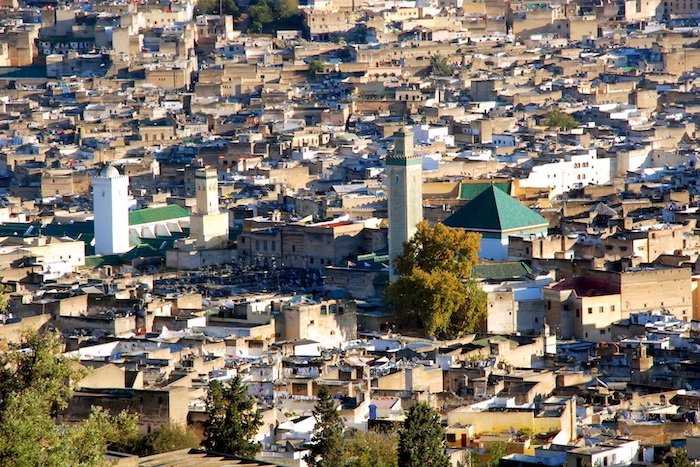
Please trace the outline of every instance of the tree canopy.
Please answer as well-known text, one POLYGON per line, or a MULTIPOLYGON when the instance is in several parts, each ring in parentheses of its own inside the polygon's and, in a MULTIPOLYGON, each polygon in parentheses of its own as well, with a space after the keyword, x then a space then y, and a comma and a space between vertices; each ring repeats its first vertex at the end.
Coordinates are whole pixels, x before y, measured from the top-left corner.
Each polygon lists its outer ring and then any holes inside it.
POLYGON ((125 452, 141 456, 146 456, 178 450, 196 448, 200 447, 200 440, 194 431, 189 427, 185 425, 164 425, 164 426, 146 435, 137 434, 121 442, 111 445, 110 449, 120 452, 125 452))
POLYGON ((348 440, 347 445, 346 454, 347 460, 345 465, 348 467, 398 467, 397 442, 397 436, 395 432, 386 434, 380 433, 374 430, 367 431, 356 431, 352 437, 348 440))
POLYGON ((262 424, 262 412, 256 408, 254 399, 248 395, 247 389, 239 375, 226 383, 215 381, 210 382, 206 403, 206 411, 208 418, 205 424, 205 438, 204 445, 206 449, 218 452, 246 457, 254 457, 261 448, 260 444, 252 440, 262 424))
POLYGON ((567 113, 556 110, 552 110, 546 114, 545 124, 549 127, 557 128, 561 128, 568 129, 578 127, 580 124, 576 119, 567 113))
POLYGON ((684 449, 679 449, 670 454, 666 457, 664 461, 663 466, 668 467, 690 467, 694 465, 689 459, 687 451, 684 449))
POLYGON ((299 29, 301 26, 301 16, 299 12, 299 4, 298 0, 255 0, 248 9, 250 20, 249 30, 252 32, 270 32, 280 29, 299 29))
POLYGON ((86 370, 76 362, 62 355, 63 346, 57 334, 26 331, 18 344, 1 343, 0 354, 0 465, 9 466, 42 465, 93 466, 104 465, 107 444, 135 435, 137 416, 123 412, 116 417, 111 416, 101 408, 95 407, 88 419, 81 423, 69 426, 59 426, 52 417, 57 409, 65 407, 72 394, 70 383, 82 379, 86 370))
POLYGON ((240 9, 234 0, 199 0, 197 4, 198 12, 202 14, 215 14, 217 15, 222 14, 221 9, 224 15, 231 15, 235 18, 239 17, 241 12, 240 9))
POLYGON ((447 467, 451 464, 445 452, 446 448, 444 437, 444 431, 441 424, 439 415, 427 403, 421 402, 410 407, 404 423, 403 428, 399 430, 398 459, 399 465, 403 467, 447 467))
POLYGON ((430 65, 433 73, 437 76, 452 76, 453 71, 447 61, 447 58, 439 54, 435 54, 430 57, 430 65))
POLYGON ((451 228, 439 223, 431 228, 426 221, 419 223, 416 235, 404 245, 403 253, 395 259, 399 279, 387 287, 386 296, 387 305, 399 323, 406 325, 416 324, 432 337, 453 338, 463 334, 472 332, 483 322, 486 312, 486 295, 471 277, 471 268, 479 262, 480 234, 451 228))
POLYGON ((308 72, 311 77, 316 77, 318 73, 321 73, 324 69, 324 65, 322 61, 320 60, 313 60, 309 63, 308 68, 308 72))
POLYGON ((310 451, 304 458, 305 462, 312 467, 331 467, 342 466, 344 463, 346 445, 343 433, 343 426, 341 418, 336 408, 335 401, 332 397, 328 386, 320 385, 318 391, 318 400, 313 413, 316 420, 315 431, 311 441, 310 451))

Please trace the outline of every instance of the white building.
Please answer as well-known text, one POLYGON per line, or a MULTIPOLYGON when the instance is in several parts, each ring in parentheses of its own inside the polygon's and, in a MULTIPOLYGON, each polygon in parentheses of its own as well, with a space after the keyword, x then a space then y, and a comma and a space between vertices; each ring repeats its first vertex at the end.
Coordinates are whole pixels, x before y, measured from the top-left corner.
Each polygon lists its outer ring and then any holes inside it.
POLYGON ((620 466, 630 466, 636 459, 639 448, 639 441, 627 439, 609 439, 609 440, 590 446, 579 447, 568 452, 567 465, 578 466, 587 464, 594 466, 607 466, 611 467, 620 466))
POLYGON ((616 171, 616 165, 613 158, 597 158, 596 148, 582 152, 563 154, 561 159, 555 161, 534 165, 527 178, 520 180, 520 186, 526 188, 549 188, 553 190, 555 195, 561 194, 567 191, 589 185, 599 185, 609 183, 616 171))
POLYGON ((408 127, 404 127, 394 134, 395 146, 394 154, 386 157, 386 169, 388 177, 389 196, 388 201, 390 273, 390 280, 396 280, 398 276, 392 263, 396 257, 402 253, 404 243, 411 239, 417 230, 416 226, 423 220, 422 201, 422 156, 414 154, 413 147, 414 136, 408 127))
POLYGON ((129 238, 129 221, 128 208, 130 203, 129 198, 129 178, 120 174, 115 167, 108 165, 101 170, 99 175, 92 178, 93 192, 94 223, 95 241, 95 252, 99 255, 108 255, 124 253, 130 249, 129 238))
POLYGON ((433 126, 425 124, 426 125, 414 125, 413 129, 414 133, 414 143, 420 145, 429 145, 438 142, 444 142, 449 147, 454 146, 454 136, 449 133, 450 129, 446 126, 433 126))

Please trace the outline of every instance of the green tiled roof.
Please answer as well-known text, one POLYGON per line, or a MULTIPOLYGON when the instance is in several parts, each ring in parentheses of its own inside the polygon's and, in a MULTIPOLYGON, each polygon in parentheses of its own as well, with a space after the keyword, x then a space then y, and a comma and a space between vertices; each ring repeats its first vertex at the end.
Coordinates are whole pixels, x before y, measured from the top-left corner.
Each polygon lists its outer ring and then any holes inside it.
POLYGON ((119 256, 115 255, 106 255, 102 256, 86 256, 85 261, 85 268, 93 268, 100 267, 106 265, 110 265, 114 266, 122 264, 119 256))
POLYGON ((488 279, 496 279, 500 280, 516 278, 532 273, 532 269, 525 263, 520 261, 501 261, 499 262, 482 263, 473 267, 471 272, 473 278, 488 279))
POLYGON ((450 227, 478 231, 505 231, 531 228, 536 226, 543 227, 548 225, 548 221, 533 210, 523 205, 518 201, 493 185, 491 185, 479 195, 446 219, 443 223, 450 227))
POLYGON ((148 208, 129 212, 129 225, 132 226, 156 222, 160 222, 173 219, 177 219, 190 216, 190 212, 178 205, 168 205, 168 206, 152 208, 148 208))
POLYGON ((471 200, 475 198, 491 186, 501 189, 505 194, 510 194, 511 188, 511 182, 494 182, 460 183, 460 188, 459 199, 466 200, 471 200))
POLYGON ((165 256, 165 250, 159 250, 148 244, 143 244, 136 247, 125 253, 121 256, 123 260, 128 261, 132 261, 137 258, 141 258, 161 256, 165 256))

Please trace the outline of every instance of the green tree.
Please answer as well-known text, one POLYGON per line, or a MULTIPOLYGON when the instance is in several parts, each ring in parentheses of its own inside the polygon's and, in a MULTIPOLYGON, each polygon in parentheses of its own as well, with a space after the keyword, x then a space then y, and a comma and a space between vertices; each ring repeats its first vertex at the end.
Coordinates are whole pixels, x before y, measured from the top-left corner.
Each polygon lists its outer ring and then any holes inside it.
POLYGON ((277 0, 276 6, 276 10, 278 17, 284 20, 288 19, 295 16, 299 15, 299 4, 298 0, 277 0))
POLYGON ((135 435, 122 442, 114 444, 109 448, 121 452, 125 452, 141 456, 145 456, 174 451, 176 450, 196 448, 200 447, 200 440, 194 431, 186 425, 166 425, 146 435, 135 435))
POLYGON ((204 429, 205 438, 204 445, 208 450, 246 457, 254 457, 261 449, 260 444, 252 440, 262 423, 262 412, 255 407, 255 401, 249 396, 240 376, 236 376, 227 383, 223 384, 217 381, 211 381, 206 401, 206 412, 208 416, 204 429))
POLYGON ((440 76, 452 76, 453 71, 447 61, 447 58, 439 54, 435 54, 430 57, 430 64, 433 74, 440 76))
POLYGON ((321 385, 318 389, 318 400, 313 413, 316 420, 315 431, 311 441, 310 452, 303 458, 310 467, 335 467, 344 465, 346 443, 344 438, 342 421, 334 400, 327 385, 321 385))
POLYGON ((399 321, 406 323, 416 324, 424 329, 429 337, 450 338, 474 331, 483 321, 486 313, 486 295, 471 277, 471 269, 478 261, 480 238, 478 234, 448 227, 442 224, 431 227, 424 221, 419 224, 415 236, 404 245, 403 253, 395 259, 395 266, 400 278, 387 286, 385 299, 389 308, 399 321))
POLYGON ((271 5, 268 0, 260 0, 255 4, 250 6, 248 10, 251 22, 250 28, 255 32, 261 32, 265 26, 272 23, 275 19, 275 13, 271 5))
POLYGON ((57 410, 65 407, 72 394, 70 383, 80 380, 85 374, 85 369, 76 362, 63 355, 63 345, 58 334, 25 331, 17 344, 3 343, 0 349, 0 465, 7 466, 44 465, 89 466, 104 465, 107 444, 132 436, 136 431, 137 416, 124 412, 116 417, 110 417, 101 407, 94 407, 88 419, 81 423, 70 426, 59 426, 52 416, 57 410))
POLYGON ((684 449, 679 449, 670 454, 666 457, 663 464, 666 467, 690 467, 694 465, 688 457, 688 452, 684 449))
POLYGON ((577 127, 581 124, 570 115, 564 112, 556 110, 552 110, 545 115, 545 125, 549 127, 557 128, 561 128, 568 129, 577 127))
POLYGON ((197 4, 197 9, 199 14, 204 14, 217 15, 221 14, 220 9, 222 10, 224 15, 231 15, 235 18, 239 17, 241 12, 240 9, 234 0, 200 0, 197 4))
POLYGON ((308 72, 311 77, 315 77, 324 70, 324 63, 320 60, 313 60, 309 63, 308 68, 308 72))
POLYGON ((505 443, 501 441, 497 441, 491 444, 489 452, 489 459, 486 463, 486 467, 498 467, 500 463, 500 459, 507 454, 507 447, 505 443))
POLYGON ((439 415, 426 403, 420 402, 410 408, 403 425, 399 431, 398 454, 398 462, 401 467, 448 467, 451 463, 445 452, 446 448, 444 437, 444 431, 441 424, 439 415))
POLYGON ((352 437, 348 440, 347 445, 346 454, 347 458, 346 467, 397 467, 398 463, 397 446, 397 438, 396 433, 383 434, 373 430, 367 431, 356 431, 352 437))

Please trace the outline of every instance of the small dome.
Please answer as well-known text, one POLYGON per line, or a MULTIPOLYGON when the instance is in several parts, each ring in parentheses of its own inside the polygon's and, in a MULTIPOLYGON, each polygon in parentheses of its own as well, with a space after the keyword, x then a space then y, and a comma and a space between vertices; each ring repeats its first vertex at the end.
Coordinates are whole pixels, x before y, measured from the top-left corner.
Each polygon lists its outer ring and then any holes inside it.
POLYGON ((111 165, 107 165, 102 168, 100 175, 101 177, 110 178, 119 177, 120 175, 119 171, 113 166, 111 165))

